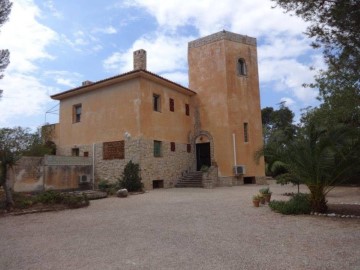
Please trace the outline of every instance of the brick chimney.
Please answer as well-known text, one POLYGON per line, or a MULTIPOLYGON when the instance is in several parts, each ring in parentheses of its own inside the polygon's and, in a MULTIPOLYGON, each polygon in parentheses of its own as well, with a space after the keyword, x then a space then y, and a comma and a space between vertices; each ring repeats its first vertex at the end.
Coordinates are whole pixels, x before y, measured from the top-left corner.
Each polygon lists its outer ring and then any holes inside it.
POLYGON ((146 70, 146 51, 142 49, 138 50, 133 52, 133 56, 134 70, 138 70, 141 69, 146 70))

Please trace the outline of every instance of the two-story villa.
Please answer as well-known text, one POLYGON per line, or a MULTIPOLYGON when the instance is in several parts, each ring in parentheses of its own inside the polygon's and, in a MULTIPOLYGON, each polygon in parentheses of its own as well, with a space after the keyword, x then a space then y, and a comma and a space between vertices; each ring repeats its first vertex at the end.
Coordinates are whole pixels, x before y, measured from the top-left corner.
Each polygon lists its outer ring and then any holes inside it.
POLYGON ((119 178, 127 162, 131 160, 140 164, 142 180, 146 189, 160 186, 173 187, 184 173, 211 167, 217 172, 216 185, 234 185, 250 182, 254 183, 264 177, 264 164, 262 160, 258 165, 254 160, 254 152, 260 148, 263 142, 260 105, 256 39, 226 31, 222 31, 190 42, 188 46, 189 80, 189 88, 180 85, 148 71, 146 67, 146 51, 142 49, 134 52, 134 70, 96 82, 84 81, 81 86, 52 96, 53 99, 60 101, 60 122, 55 126, 54 141, 57 146, 57 155, 68 155, 87 156, 93 159, 95 180, 105 179, 114 181, 119 178))

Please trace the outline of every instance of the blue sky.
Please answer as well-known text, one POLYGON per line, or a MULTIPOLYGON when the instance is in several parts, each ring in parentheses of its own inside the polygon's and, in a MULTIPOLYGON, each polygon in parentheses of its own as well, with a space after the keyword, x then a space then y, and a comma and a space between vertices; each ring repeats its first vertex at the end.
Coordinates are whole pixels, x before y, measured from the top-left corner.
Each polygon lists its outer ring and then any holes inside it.
POLYGON ((286 14, 279 8, 270 8, 275 5, 269 0, 202 0, 194 1, 172 0, 134 0, 130 1, 110 0, 105 1, 87 0, 68 1, 60 0, 13 0, 13 8, 9 21, 0 30, 0 47, 9 49, 11 53, 11 63, 5 72, 5 76, 0 82, 0 89, 4 90, 3 97, 0 101, 0 127, 20 126, 34 128, 43 125, 45 121, 52 123, 58 122, 58 115, 45 113, 50 109, 57 106, 59 102, 51 100, 50 95, 78 86, 85 80, 95 81, 132 70, 132 51, 143 48, 147 51, 148 70, 186 86, 188 85, 187 66, 187 43, 197 38, 223 30, 223 29, 257 38, 261 97, 261 107, 271 106, 275 107, 283 100, 295 112, 298 119, 300 109, 319 104, 316 100, 317 93, 316 89, 307 89, 302 87, 303 82, 312 82, 314 73, 308 67, 323 68, 321 53, 310 48, 310 42, 303 33, 307 24, 297 17, 286 14))

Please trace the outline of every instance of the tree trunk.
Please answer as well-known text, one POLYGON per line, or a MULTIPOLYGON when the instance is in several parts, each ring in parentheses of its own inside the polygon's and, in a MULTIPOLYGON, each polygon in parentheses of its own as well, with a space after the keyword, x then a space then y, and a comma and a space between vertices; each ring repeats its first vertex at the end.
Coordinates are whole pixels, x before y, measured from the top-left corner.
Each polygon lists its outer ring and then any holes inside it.
POLYGON ((7 179, 6 179, 3 184, 4 192, 5 190, 6 202, 6 208, 10 210, 13 208, 14 208, 14 204, 11 188, 8 186, 7 179))
POLYGON ((324 190, 323 186, 316 185, 312 185, 308 187, 311 193, 310 201, 311 205, 312 211, 320 213, 324 213, 328 211, 327 202, 324 194, 324 190))
POLYGON ((2 164, 1 171, 2 175, 1 176, 2 181, 1 186, 2 184, 5 194, 5 204, 7 209, 9 210, 13 209, 15 204, 14 203, 11 189, 9 185, 8 184, 8 168, 6 164, 2 164))

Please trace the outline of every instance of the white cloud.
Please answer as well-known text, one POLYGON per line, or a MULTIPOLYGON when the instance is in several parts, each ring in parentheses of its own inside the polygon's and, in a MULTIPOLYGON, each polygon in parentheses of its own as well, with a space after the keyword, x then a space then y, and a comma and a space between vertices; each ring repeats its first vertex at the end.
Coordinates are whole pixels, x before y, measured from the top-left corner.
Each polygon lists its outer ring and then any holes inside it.
POLYGON ((79 86, 82 80, 83 80, 83 76, 80 74, 76 72, 62 71, 46 71, 44 74, 44 76, 53 80, 58 84, 62 86, 66 86, 71 88, 77 86, 79 86))
POLYGON ((306 104, 310 103, 315 100, 317 94, 317 90, 303 87, 302 84, 308 82, 313 82, 313 77, 314 73, 309 68, 309 67, 296 61, 296 59, 292 59, 270 59, 260 60, 259 65, 259 71, 260 81, 267 84, 271 83, 274 84, 274 88, 272 90, 280 92, 284 91, 288 92, 290 91, 293 96, 302 102, 306 104))
POLYGON ((96 28, 92 30, 93 33, 97 33, 110 34, 116 34, 117 32, 117 30, 112 26, 107 26, 109 27, 100 28, 96 28))
MULTIPOLYGON (((151 0, 137 0, 125 3, 133 7, 144 8, 155 18, 162 31, 162 36, 158 35, 156 40, 166 40, 169 33, 174 33, 184 26, 191 26, 198 30, 200 37, 224 29, 243 34, 256 37, 258 41, 260 80, 262 85, 275 85, 275 91, 286 91, 295 99, 306 104, 314 101, 318 90, 302 88, 302 84, 313 81, 314 72, 310 71, 308 65, 317 66, 319 57, 307 57, 311 54, 315 55, 309 45, 310 41, 303 34, 308 24, 301 19, 284 13, 281 8, 272 8, 273 2, 266 0, 239 1, 235 0, 205 0, 191 1, 175 0, 171 1, 151 0), (309 58, 306 65, 304 63, 306 57, 309 58)), ((176 62, 175 55, 165 55, 166 60, 170 62, 176 62)), ((122 59, 129 58, 129 55, 117 54, 122 59)), ((178 51, 186 56, 186 51, 178 51)), ((165 58, 160 55, 158 59, 165 58)), ((129 59, 123 62, 129 63, 129 59)))
POLYGON ((11 63, 8 67, 8 71, 15 72, 34 72, 37 68, 35 60, 44 59, 53 59, 54 57, 46 52, 46 46, 52 41, 57 40, 57 34, 49 28, 37 22, 36 18, 40 16, 40 10, 29 0, 17 0, 13 5, 9 20, 1 29, 0 40, 1 48, 8 48, 11 54, 10 59, 11 63))
POLYGON ((170 1, 154 0, 137 0, 126 3, 129 5, 144 8, 155 17, 160 27, 165 27, 173 30, 181 26, 191 25, 196 27, 199 31, 201 36, 221 30, 225 28, 234 31, 254 36, 258 36, 264 34, 272 35, 277 33, 284 32, 296 34, 304 30, 305 23, 300 19, 283 14, 282 10, 278 8, 272 9, 272 2, 268 0, 239 1, 235 0, 204 0, 192 1, 174 0, 170 1), (268 33, 268 29, 273 29, 275 32, 268 33))
POLYGON ((2 79, 2 87, 4 90, 3 97, 0 103, 0 108, 1 114, 0 121, 0 125, 6 126, 7 125, 14 126, 11 122, 11 117, 18 116, 30 116, 38 114, 43 112, 43 107, 45 103, 49 100, 47 93, 48 88, 44 85, 34 76, 17 73, 9 73, 2 79), (7 89, 12 89, 12 91, 8 91, 7 89))
POLYGON ((57 40, 57 35, 54 31, 38 22, 37 19, 40 15, 40 11, 31 0, 19 0, 13 2, 12 11, 8 22, 1 28, 0 39, 1 48, 6 48, 10 50, 10 64, 5 72, 5 76, 1 81, 1 87, 4 91, 3 97, 0 103, 1 116, 0 121, 0 125, 13 125, 11 121, 12 117, 21 116, 29 116, 38 114, 42 111, 42 107, 48 100, 48 92, 49 88, 42 83, 39 78, 37 61, 45 59, 54 59, 54 56, 50 55, 46 50, 52 42, 57 40))
POLYGON ((290 107, 294 104, 295 104, 295 102, 292 98, 286 97, 284 97, 280 99, 282 103, 283 101, 285 104, 285 106, 290 107))
POLYGON ((158 33, 153 36, 144 36, 135 41, 129 49, 123 52, 115 52, 102 62, 104 67, 107 71, 113 71, 123 73, 133 69, 133 51, 140 49, 145 49, 147 52, 147 69, 152 72, 161 74, 164 73, 170 74, 171 73, 179 78, 179 71, 184 71, 187 67, 187 43, 195 37, 168 36, 161 33, 158 33))
POLYGON ((163 73, 160 75, 167 79, 177 83, 186 87, 188 87, 188 73, 186 72, 172 72, 168 73, 163 73))
POLYGON ((57 10, 53 1, 54 0, 44 0, 43 3, 43 4, 50 12, 54 17, 59 18, 63 18, 63 14, 57 10))

